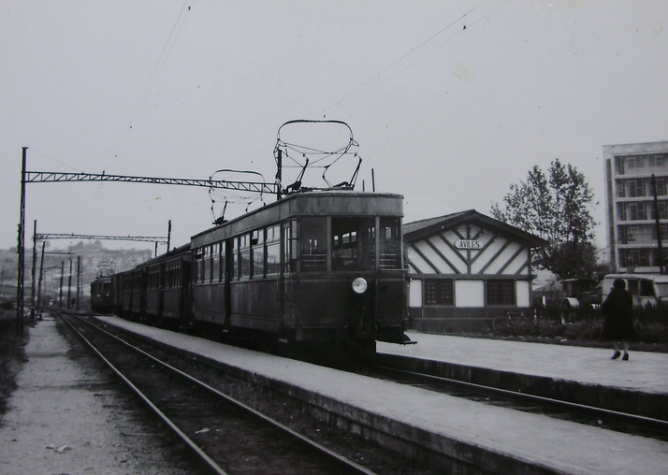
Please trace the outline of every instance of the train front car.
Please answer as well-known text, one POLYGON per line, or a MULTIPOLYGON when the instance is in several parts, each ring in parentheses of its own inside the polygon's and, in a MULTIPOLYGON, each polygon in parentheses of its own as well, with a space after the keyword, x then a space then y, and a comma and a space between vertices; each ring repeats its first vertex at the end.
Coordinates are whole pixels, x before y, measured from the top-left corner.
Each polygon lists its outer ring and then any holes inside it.
POLYGON ((408 339, 403 333, 406 310, 406 293, 401 226, 403 197, 395 194, 363 193, 340 190, 296 193, 268 206, 193 237, 192 242, 195 266, 192 292, 194 320, 221 324, 228 330, 259 330, 284 343, 345 344, 374 351, 376 340, 405 344, 408 339))
POLYGON ((91 309, 95 312, 100 313, 104 313, 112 311, 114 307, 112 292, 112 276, 98 276, 91 284, 91 309))
POLYGON ((293 204, 291 226, 291 269, 288 278, 289 311, 284 315, 284 327, 289 330, 289 339, 310 341, 335 338, 339 342, 375 349, 375 340, 403 343, 405 339, 403 332, 406 309, 401 225, 402 209, 402 197, 394 195, 343 192, 330 195, 304 195, 293 204))

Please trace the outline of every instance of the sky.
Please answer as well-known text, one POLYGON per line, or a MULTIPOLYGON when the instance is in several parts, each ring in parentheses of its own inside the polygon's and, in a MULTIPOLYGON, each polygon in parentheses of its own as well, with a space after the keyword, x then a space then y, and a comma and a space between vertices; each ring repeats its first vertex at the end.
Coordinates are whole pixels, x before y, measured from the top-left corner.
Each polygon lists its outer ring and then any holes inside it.
MULTIPOLYGON (((27 170, 156 177, 206 179, 220 169, 252 170, 271 183, 277 170, 273 154, 278 134, 305 133, 296 125, 280 128, 285 122, 302 119, 343 121, 352 129, 361 166, 356 188, 403 194, 405 223, 473 208, 486 215, 535 164, 546 171, 554 159, 574 165, 586 177, 595 194, 596 244, 606 248, 602 145, 668 140, 668 2, 661 0, 458 0, 447 1, 349 0, 186 0, 0 0, 0 249, 16 246, 20 209, 21 148, 27 147, 27 170)), ((38 233, 139 236, 165 236, 171 219, 173 246, 210 227, 218 214, 206 188, 147 184, 70 182, 66 183, 29 183, 26 187, 26 240, 30 244, 35 220, 38 233)), ((348 143, 347 130, 336 124, 319 124, 310 139, 348 143)), ((336 163, 337 172, 351 177, 356 163, 336 163)), ((246 205, 231 204, 225 212, 228 218, 242 214, 246 205)), ((318 186, 316 170, 304 176, 305 185, 318 186)), ((115 245, 137 248, 154 245, 133 242, 115 245)))

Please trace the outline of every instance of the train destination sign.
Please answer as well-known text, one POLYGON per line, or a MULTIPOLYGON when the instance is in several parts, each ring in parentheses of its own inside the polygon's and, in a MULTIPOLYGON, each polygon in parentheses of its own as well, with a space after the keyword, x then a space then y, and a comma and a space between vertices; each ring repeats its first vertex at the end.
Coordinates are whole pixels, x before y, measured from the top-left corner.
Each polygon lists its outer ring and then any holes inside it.
POLYGON ((482 246, 479 240, 457 240, 459 241, 455 241, 455 246, 457 249, 470 250, 480 250, 482 246))

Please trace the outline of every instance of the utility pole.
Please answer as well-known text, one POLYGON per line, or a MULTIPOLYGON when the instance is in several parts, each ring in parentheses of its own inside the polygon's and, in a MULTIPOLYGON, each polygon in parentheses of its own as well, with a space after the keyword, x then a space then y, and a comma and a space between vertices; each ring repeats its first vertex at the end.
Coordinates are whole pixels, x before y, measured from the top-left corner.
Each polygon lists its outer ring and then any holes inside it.
POLYGON ((42 244, 40 264, 40 269, 38 282, 37 303, 37 307, 41 314, 41 291, 42 283, 43 279, 44 255, 45 242, 43 240, 42 244))
POLYGON ((31 293, 30 312, 31 320, 34 320, 35 316, 35 293, 36 271, 36 248, 37 224, 37 220, 34 220, 33 241, 32 265, 31 280, 31 293))
POLYGON ((71 291, 72 279, 73 263, 71 257, 69 260, 69 271, 68 282, 67 301, 66 308, 69 310, 71 306, 71 291))
POLYGON ((282 150, 279 148, 277 151, 277 168, 276 181, 277 185, 276 190, 277 196, 277 200, 280 201, 282 197, 282 150))
POLYGON ((25 196, 26 174, 26 165, 27 147, 23 147, 22 158, 21 185, 20 214, 20 219, 18 229, 18 244, 17 249, 18 255, 17 290, 17 311, 16 328, 17 334, 23 335, 24 288, 24 262, 25 250, 24 246, 25 230, 25 196))
MULTIPOLYGON (((170 250, 171 232, 172 227, 171 220, 169 220, 168 223, 167 245, 167 254, 170 250)), ((157 244, 156 242, 156 246, 157 248, 157 244)))
POLYGON ((61 274, 60 278, 59 297, 59 303, 57 307, 62 308, 63 289, 64 271, 64 261, 61 261, 61 274))
POLYGON ((80 309, 81 291, 80 293, 81 286, 80 288, 81 272, 81 256, 77 255, 77 282, 76 303, 76 310, 79 311, 80 309))

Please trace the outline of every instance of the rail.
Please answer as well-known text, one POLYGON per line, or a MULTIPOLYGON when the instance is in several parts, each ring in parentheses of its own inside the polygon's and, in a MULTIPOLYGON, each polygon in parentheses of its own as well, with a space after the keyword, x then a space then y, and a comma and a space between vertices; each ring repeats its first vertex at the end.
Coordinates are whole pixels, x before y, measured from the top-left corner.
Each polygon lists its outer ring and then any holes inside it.
MULTIPOLYGON (((331 469, 324 468, 314 473, 341 473, 371 475, 375 473, 306 437, 288 427, 229 396, 200 380, 186 373, 139 348, 85 320, 79 319, 118 343, 150 360, 161 368, 180 377, 214 397, 278 431, 297 443, 301 444, 320 456, 330 460, 339 468, 331 469)), ((164 412, 141 390, 95 347, 95 345, 72 325, 67 318, 62 318, 79 336, 147 405, 193 452, 198 458, 216 474, 223 475, 229 473, 222 469, 213 455, 208 454, 180 428, 176 422, 164 412)), ((176 403, 161 401, 160 406, 168 406, 176 403)), ((162 391, 161 394, 168 394, 172 391, 162 391)), ((190 396, 187 401, 193 401, 190 396)), ((181 400, 175 404, 182 404, 181 400)), ((214 421, 209 422, 215 426, 214 421)))

